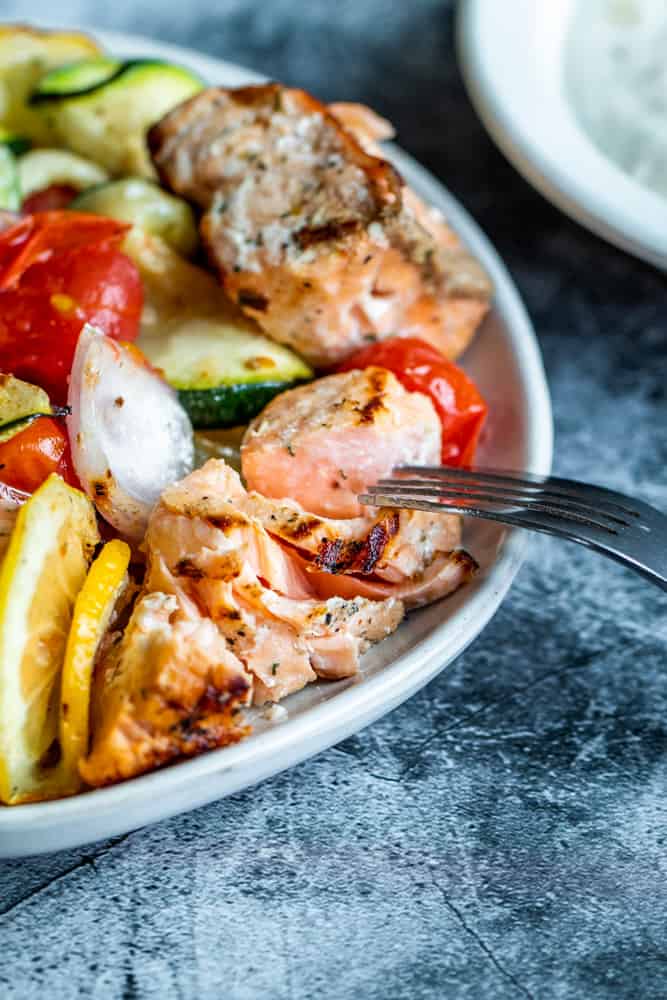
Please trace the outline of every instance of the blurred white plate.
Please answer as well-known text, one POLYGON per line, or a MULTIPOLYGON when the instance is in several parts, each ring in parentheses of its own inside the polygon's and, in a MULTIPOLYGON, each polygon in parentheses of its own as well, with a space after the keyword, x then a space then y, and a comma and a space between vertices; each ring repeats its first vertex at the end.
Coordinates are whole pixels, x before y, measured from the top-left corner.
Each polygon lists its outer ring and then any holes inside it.
POLYGON ((577 0, 460 0, 457 27, 459 56, 468 91, 483 122, 500 148, 526 179, 566 213, 608 241, 667 270, 667 200, 632 179, 595 147, 577 120, 564 86, 565 46, 577 0))
MULTIPOLYGON (((480 633, 500 604, 525 556, 526 535, 476 520, 470 524, 464 542, 482 566, 478 579, 453 597, 410 616, 395 634, 364 657, 363 677, 356 682, 318 683, 287 700, 289 720, 278 725, 259 721, 252 736, 244 742, 118 785, 65 800, 0 809, 0 856, 17 856, 52 851, 115 835, 210 802, 243 789, 310 756, 357 731, 403 702, 443 669, 480 633)), ((492 246, 464 210, 436 180, 407 155, 394 148, 391 155, 406 179, 425 199, 440 207, 489 272, 497 288, 494 307, 465 362, 489 401, 491 417, 480 457, 485 464, 544 472, 550 469, 552 450, 552 421, 548 390, 535 336, 516 288, 492 246)), ((236 85, 258 79, 249 71, 184 50, 141 39, 93 31, 112 52, 128 56, 157 55, 186 64, 213 83, 236 85)))

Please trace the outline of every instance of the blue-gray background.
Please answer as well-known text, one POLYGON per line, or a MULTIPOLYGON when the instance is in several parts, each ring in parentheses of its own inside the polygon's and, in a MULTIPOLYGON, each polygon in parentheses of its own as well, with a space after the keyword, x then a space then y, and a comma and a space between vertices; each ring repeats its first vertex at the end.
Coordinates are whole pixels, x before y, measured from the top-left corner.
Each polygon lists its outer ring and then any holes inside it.
MULTIPOLYGON (((59 855, 1 865, 0 874, 0 995, 7 997, 161 998, 439 1000, 443 998, 664 998, 667 994, 667 858, 666 854, 667 702, 665 596, 619 568, 575 547, 535 538, 530 558, 498 616, 461 659, 406 705, 353 739, 247 793, 128 837, 59 855)), ((454 57, 452 5, 448 0, 189 0, 185 3, 76 0, 32 0, 30 16, 136 31, 204 50, 311 89, 322 98, 364 99, 395 122, 401 143, 435 172, 477 217, 509 264, 537 327, 555 402, 558 471, 633 491, 666 509, 667 285, 663 276, 601 243, 552 209, 515 174, 486 137, 464 94, 454 57)), ((1 17, 27 17, 26 1, 0 3, 1 17)))

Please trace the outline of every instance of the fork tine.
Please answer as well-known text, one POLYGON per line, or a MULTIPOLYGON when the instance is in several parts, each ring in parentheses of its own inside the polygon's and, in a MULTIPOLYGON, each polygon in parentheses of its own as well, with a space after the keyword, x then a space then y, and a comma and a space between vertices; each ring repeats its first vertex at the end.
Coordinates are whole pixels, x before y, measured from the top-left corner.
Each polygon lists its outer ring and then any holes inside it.
MULTIPOLYGON (((411 509, 422 510, 441 514, 446 513, 462 514, 468 516, 500 521, 504 523, 509 523, 508 519, 511 515, 502 515, 498 512, 492 511, 482 511, 478 508, 470 508, 459 506, 455 504, 449 505, 443 511, 443 504, 434 501, 419 499, 409 499, 406 504, 411 509)), ((368 493, 358 495, 358 501, 363 504, 396 507, 400 507, 404 498, 386 494, 376 495, 368 493)))
POLYGON ((499 496, 488 496, 484 492, 468 493, 462 498, 461 490, 456 488, 422 486, 418 487, 402 487, 399 481, 392 481, 389 487, 379 485, 368 488, 367 495, 374 506, 411 506, 420 501, 431 502, 439 512, 460 512, 474 516, 473 511, 503 513, 528 512, 546 515, 600 529, 610 534, 617 534, 619 528, 628 527, 628 522, 594 511, 588 507, 577 507, 569 504, 547 503, 538 498, 529 498, 503 495, 499 496), (469 498, 472 504, 466 503, 469 498))
POLYGON ((558 536, 585 545, 621 563, 667 591, 667 515, 649 504, 605 489, 560 479, 534 475, 519 477, 505 472, 430 467, 406 466, 401 470, 420 479, 387 479, 358 497, 362 504, 422 510, 446 515, 455 513, 558 536))
POLYGON ((448 479, 459 481, 474 481, 480 484, 492 484, 511 486, 520 486, 525 489, 538 491, 546 487, 552 492, 580 499, 588 499, 596 505, 603 504, 620 509, 624 514, 639 517, 647 505, 605 487, 589 485, 562 478, 524 472, 496 469, 450 467, 446 466, 406 466, 397 467, 396 473, 411 473, 426 481, 448 479))
POLYGON ((357 497, 361 503, 379 506, 402 507, 443 514, 448 513, 481 519, 495 521, 511 526, 539 531, 543 533, 552 534, 590 544, 576 529, 574 525, 584 526, 597 535, 599 543, 618 534, 614 528, 576 516, 571 516, 570 523, 560 515, 547 508, 537 508, 532 506, 511 511, 479 506, 470 507, 454 503, 447 503, 410 497, 368 492, 357 497), (532 516, 539 513, 539 517, 532 516))
POLYGON ((594 509, 590 503, 575 497, 546 489, 527 492, 520 483, 505 487, 495 483, 461 480, 450 484, 446 479, 401 479, 389 478, 380 480, 372 487, 385 490, 408 489, 419 495, 436 492, 440 495, 462 496, 479 499, 496 496, 510 503, 517 501, 534 504, 538 502, 591 515, 603 515, 620 525, 629 526, 628 516, 624 517, 620 516, 621 510, 615 505, 596 505, 594 509))

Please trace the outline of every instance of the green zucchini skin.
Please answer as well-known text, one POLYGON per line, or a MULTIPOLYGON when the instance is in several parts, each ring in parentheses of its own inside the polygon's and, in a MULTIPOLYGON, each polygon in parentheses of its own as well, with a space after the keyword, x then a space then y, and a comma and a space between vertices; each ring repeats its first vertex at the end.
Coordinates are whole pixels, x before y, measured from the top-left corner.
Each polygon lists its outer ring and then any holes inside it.
POLYGON ((189 389, 178 389, 179 400, 186 410, 195 429, 209 429, 234 427, 248 423, 276 396, 287 390, 304 383, 304 379, 290 382, 260 382, 225 385, 203 390, 189 389))
POLYGON ((0 145, 6 146, 15 156, 19 156, 28 151, 31 146, 31 140, 4 128, 0 126, 0 145))
POLYGON ((174 329, 165 318, 156 334, 139 336, 138 345, 153 365, 161 371, 169 384, 178 391, 180 400, 196 429, 220 429, 238 426, 252 420, 277 394, 313 379, 313 371, 302 359, 289 349, 270 340, 254 328, 246 318, 238 315, 228 303, 214 315, 176 318, 174 329))
POLYGON ((71 408, 67 406, 55 406, 49 411, 38 411, 21 416, 0 424, 0 443, 5 443, 9 440, 23 431, 32 423, 36 420, 42 418, 63 418, 71 413, 71 408))
POLYGON ((138 175, 152 178, 155 174, 145 141, 146 131, 169 110, 203 88, 200 78, 182 66, 155 59, 137 59, 123 62, 105 57, 97 57, 62 66, 48 72, 41 78, 29 99, 31 105, 54 135, 55 144, 94 161, 115 177, 138 175))
POLYGON ((171 71, 176 70, 194 77, 190 72, 158 59, 142 58, 123 61, 115 60, 105 57, 99 57, 51 70, 41 80, 38 86, 30 95, 28 103, 33 106, 88 96, 93 94, 128 75, 144 68, 161 68, 171 71), (100 72, 98 77, 93 83, 82 85, 80 79, 84 72, 88 73, 95 64, 99 65, 100 72))
POLYGON ((45 412, 42 413, 38 412, 11 420, 4 424, 0 425, 0 444, 4 444, 22 432, 34 421, 43 417, 52 417, 53 414, 45 412))

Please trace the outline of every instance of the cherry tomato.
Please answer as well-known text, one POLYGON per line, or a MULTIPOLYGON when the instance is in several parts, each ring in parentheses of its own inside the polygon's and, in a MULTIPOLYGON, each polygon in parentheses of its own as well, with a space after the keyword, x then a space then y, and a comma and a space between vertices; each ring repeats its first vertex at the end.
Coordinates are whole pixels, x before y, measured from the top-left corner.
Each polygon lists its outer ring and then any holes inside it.
POLYGON ((0 235, 0 369, 46 388, 53 402, 61 404, 66 400, 68 378, 80 330, 85 322, 90 322, 115 339, 134 340, 138 333, 143 297, 140 275, 134 263, 117 248, 127 228, 124 224, 101 217, 64 212, 48 212, 27 217, 0 235))
POLYGON ((0 240, 0 291, 15 286, 24 273, 32 264, 54 258, 64 251, 104 244, 112 246, 117 246, 130 225, 112 219, 91 214, 62 211, 50 211, 24 216, 13 226, 2 232, 0 240))
POLYGON ((338 372, 373 366, 384 367, 392 372, 406 389, 423 393, 430 398, 440 418, 442 429, 442 463, 454 466, 472 465, 479 436, 487 414, 487 405, 473 381, 458 366, 444 358, 435 348, 417 338, 397 337, 377 342, 354 353, 338 367, 338 372))
POLYGON ((64 209, 78 194, 77 189, 67 184, 52 184, 45 188, 35 192, 24 200, 22 206, 22 213, 29 214, 64 209))
POLYGON ((39 417, 33 421, 24 429, 5 442, 0 444, 0 481, 10 487, 30 493, 34 492, 51 473, 57 473, 72 485, 79 485, 73 469, 68 438, 64 425, 50 417, 39 417))

